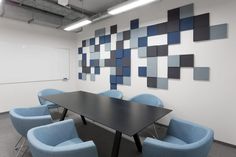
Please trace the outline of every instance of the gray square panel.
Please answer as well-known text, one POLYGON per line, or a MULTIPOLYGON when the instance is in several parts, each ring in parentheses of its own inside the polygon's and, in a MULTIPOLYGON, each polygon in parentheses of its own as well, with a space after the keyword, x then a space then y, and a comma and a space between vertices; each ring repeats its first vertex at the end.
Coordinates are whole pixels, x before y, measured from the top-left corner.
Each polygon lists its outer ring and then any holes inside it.
POLYGON ((184 6, 180 8, 180 19, 182 19, 194 16, 194 4, 190 4, 185 6, 184 6))
POLYGON ((105 65, 105 60, 104 59, 100 59, 99 61, 99 65, 100 67, 104 67, 105 65))
POLYGON ((102 29, 95 30, 95 37, 97 37, 105 35, 106 31, 106 29, 104 28, 100 28, 102 29))
POLYGON ((105 51, 111 51, 111 43, 106 43, 105 46, 105 51))
POLYGON ((95 81, 95 74, 90 74, 90 81, 95 81))
POLYGON ((147 56, 147 48, 145 47, 139 47, 138 50, 138 54, 139 58, 146 58, 147 56))
POLYGON ((89 46, 89 49, 90 53, 96 52, 95 51, 95 47, 96 46, 93 45, 89 46))
POLYGON ((180 56, 178 55, 171 55, 173 56, 168 56, 168 67, 180 67, 180 56))
POLYGON ((116 75, 116 67, 111 67, 110 70, 110 75, 116 75))
POLYGON ((210 26, 210 40, 221 39, 227 38, 228 36, 228 24, 219 24, 221 25, 210 26))
POLYGON ((80 67, 82 67, 82 60, 79 60, 78 65, 80 67))
POLYGON ((138 38, 131 38, 130 41, 130 48, 138 48, 138 38))
POLYGON ((88 38, 86 41, 86 46, 89 46, 90 44, 90 40, 88 38))
POLYGON ((92 60, 96 59, 100 59, 100 52, 95 52, 90 54, 90 59, 92 60))
POLYGON ((82 80, 86 80, 86 75, 87 77, 86 73, 82 73, 82 80))
POLYGON ((157 57, 150 57, 148 58, 147 59, 147 77, 157 77, 157 57))
POLYGON ((133 39, 138 38, 140 33, 139 30, 140 29, 132 29, 131 32, 131 39, 133 39))
POLYGON ((123 85, 131 85, 131 78, 129 77, 123 77, 123 85))
POLYGON ((138 37, 146 37, 147 35, 147 27, 141 27, 143 28, 139 28, 139 32, 138 37))
POLYGON ((194 80, 198 80, 209 81, 209 75, 210 71, 209 67, 194 67, 194 80))
POLYGON ((117 32, 117 41, 122 41, 123 39, 123 32, 119 32, 118 34, 117 32))
POLYGON ((157 88, 160 89, 168 89, 168 78, 157 78, 157 88))

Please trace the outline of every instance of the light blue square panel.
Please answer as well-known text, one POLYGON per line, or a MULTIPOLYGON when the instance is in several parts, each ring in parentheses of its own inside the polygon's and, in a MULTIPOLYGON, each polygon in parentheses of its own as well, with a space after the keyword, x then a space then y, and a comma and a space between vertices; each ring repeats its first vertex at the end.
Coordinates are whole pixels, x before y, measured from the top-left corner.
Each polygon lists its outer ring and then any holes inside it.
POLYGON ((100 59, 100 52, 95 52, 90 54, 90 58, 91 60, 100 59))
POLYGON ((110 70, 110 75, 116 75, 116 67, 111 67, 110 70))
POLYGON ((171 55, 173 56, 168 56, 168 67, 180 67, 180 56, 178 55, 171 55))
POLYGON ((138 34, 139 32, 138 37, 147 37, 147 27, 141 27, 143 28, 139 28, 139 31, 138 34))
POLYGON ((95 74, 90 74, 90 81, 95 81, 95 74))
POLYGON ((104 67, 105 65, 105 60, 104 59, 100 59, 99 61, 99 65, 100 67, 104 67))
POLYGON ((196 80, 209 81, 209 77, 210 69, 209 67, 194 67, 194 80, 196 80))
POLYGON ((106 29, 104 28, 100 28, 102 29, 95 30, 95 37, 104 36, 106 32, 106 29))
POLYGON ((180 19, 186 18, 194 16, 194 4, 190 4, 185 6, 184 6, 180 8, 180 19))
POLYGON ((82 80, 86 80, 86 76, 88 76, 84 73, 82 73, 82 80))
POLYGON ((117 41, 122 41, 123 39, 123 32, 119 32, 118 34, 117 32, 117 41))
POLYGON ((111 43, 106 43, 105 46, 105 51, 111 51, 111 43))
POLYGON ((157 78, 157 88, 160 89, 168 89, 168 78, 157 78))
POLYGON ((138 38, 139 36, 139 32, 140 34, 139 29, 132 29, 131 32, 131 39, 138 38))
POLYGON ((86 41, 86 46, 90 46, 90 40, 88 38, 86 41))
POLYGON ((145 47, 139 47, 138 50, 138 57, 141 58, 146 58, 147 56, 147 48, 145 47))
POLYGON ((96 52, 95 51, 95 47, 96 46, 92 45, 90 46, 89 47, 90 53, 96 52))
POLYGON ((148 57, 147 60, 147 77, 157 77, 157 57, 148 57))
POLYGON ((123 77, 123 84, 126 85, 131 85, 131 78, 129 77, 123 77))
POLYGON ((210 40, 223 39, 227 38, 228 36, 228 24, 222 24, 218 25, 212 26, 210 28, 210 40))
POLYGON ((131 39, 130 40, 130 48, 138 48, 138 38, 133 38, 131 39))

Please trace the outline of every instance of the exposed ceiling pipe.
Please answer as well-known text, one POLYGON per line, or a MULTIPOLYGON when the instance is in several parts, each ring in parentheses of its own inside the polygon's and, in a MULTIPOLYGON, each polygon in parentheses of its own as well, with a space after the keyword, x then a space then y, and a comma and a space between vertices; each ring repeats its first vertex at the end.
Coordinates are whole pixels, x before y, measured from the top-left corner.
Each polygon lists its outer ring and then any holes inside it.
POLYGON ((3 17, 5 13, 5 1, 3 0, 1 4, 0 5, 0 17, 3 17))

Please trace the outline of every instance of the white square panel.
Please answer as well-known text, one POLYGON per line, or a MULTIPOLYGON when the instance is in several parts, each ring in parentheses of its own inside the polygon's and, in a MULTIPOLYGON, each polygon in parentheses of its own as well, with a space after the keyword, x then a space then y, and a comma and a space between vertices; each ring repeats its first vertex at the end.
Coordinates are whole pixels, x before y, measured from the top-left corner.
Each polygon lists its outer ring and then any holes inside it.
POLYGON ((167 43, 167 34, 163 34, 165 35, 159 35, 148 37, 148 46, 154 46, 163 45, 167 45, 168 41, 167 43))
POLYGON ((99 45, 99 37, 96 37, 95 40, 95 45, 99 45))
POLYGON ((91 67, 91 74, 95 74, 95 68, 93 67, 91 67))
POLYGON ((130 49, 130 40, 125 40, 124 43, 124 49, 130 49))
POLYGON ((83 53, 88 54, 86 53, 90 53, 90 51, 89 47, 83 47, 83 53))
POLYGON ((110 51, 106 51, 102 53, 100 53, 100 59, 110 59, 110 51))
POLYGON ((111 50, 116 50, 116 44, 117 38, 117 34, 112 34, 111 37, 111 50))
POLYGON ((86 56, 86 66, 90 66, 90 53, 87 53, 86 56))
POLYGON ((105 51, 105 44, 101 44, 103 45, 100 45, 100 53, 104 53, 105 51))
POLYGON ((157 77, 166 78, 167 78, 168 74, 168 57, 164 56, 166 57, 157 57, 157 77))

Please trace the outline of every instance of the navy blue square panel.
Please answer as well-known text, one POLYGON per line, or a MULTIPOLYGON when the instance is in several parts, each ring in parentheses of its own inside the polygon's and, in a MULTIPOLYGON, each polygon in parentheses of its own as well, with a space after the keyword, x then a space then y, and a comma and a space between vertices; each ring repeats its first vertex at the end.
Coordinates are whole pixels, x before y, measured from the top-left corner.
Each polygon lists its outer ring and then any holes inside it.
POLYGON ((104 44, 105 42, 105 36, 100 36, 99 39, 99 44, 104 44))
POLYGON ((122 67, 123 66, 122 59, 116 59, 116 67, 122 67))
POLYGON ((93 63, 95 63, 94 60, 90 60, 90 66, 93 67, 96 65, 93 63))
POLYGON ((133 19, 135 20, 131 20, 130 23, 130 27, 131 29, 135 29, 139 28, 139 19, 133 19))
POLYGON ((81 47, 79 48, 78 49, 78 54, 82 54, 82 47, 81 47))
POLYGON ((117 33, 117 25, 114 25, 110 27, 110 33, 113 34, 117 33))
POLYGON ((111 41, 111 36, 110 35, 106 35, 105 37, 104 35, 104 42, 106 43, 110 43, 111 41))
POLYGON ((87 56, 86 58, 86 54, 82 54, 82 60, 86 60, 87 56))
POLYGON ((82 79, 82 73, 78 73, 78 78, 81 79, 82 79))
POLYGON ((115 75, 110 75, 110 83, 116 84, 117 80, 115 75))
POLYGON ((123 78, 124 77, 120 76, 115 77, 117 78, 117 84, 123 84, 123 78))
POLYGON ((129 67, 123 67, 123 76, 130 76, 131 74, 131 68, 129 67))
POLYGON ((100 67, 95 67, 95 74, 100 74, 100 67))
POLYGON ((193 24, 194 18, 192 17, 187 18, 181 19, 180 24, 180 29, 181 31, 192 30, 193 28, 193 24))
POLYGON ((130 59, 131 55, 131 49, 124 49, 123 52, 123 56, 125 57, 129 57, 130 59))
POLYGON ((140 77, 146 77, 147 75, 147 67, 138 67, 138 72, 140 77))
POLYGON ((138 47, 147 47, 147 37, 140 37, 142 38, 138 38, 138 47))
POLYGON ((172 32, 168 33, 168 42, 169 46, 171 44, 179 44, 180 42, 180 32, 172 32))
POLYGON ((83 40, 82 43, 82 47, 86 47, 86 40, 83 40))
POLYGON ((95 38, 91 38, 90 41, 90 45, 95 45, 95 38))
POLYGON ((149 36, 153 36, 158 35, 158 31, 157 27, 158 29, 157 25, 150 25, 152 26, 148 26, 147 29, 147 35, 149 36))
POLYGON ((116 58, 122 58, 123 56, 123 50, 121 49, 117 50, 116 51, 116 58))
POLYGON ((117 84, 110 84, 110 89, 112 90, 113 89, 117 89, 117 84))

